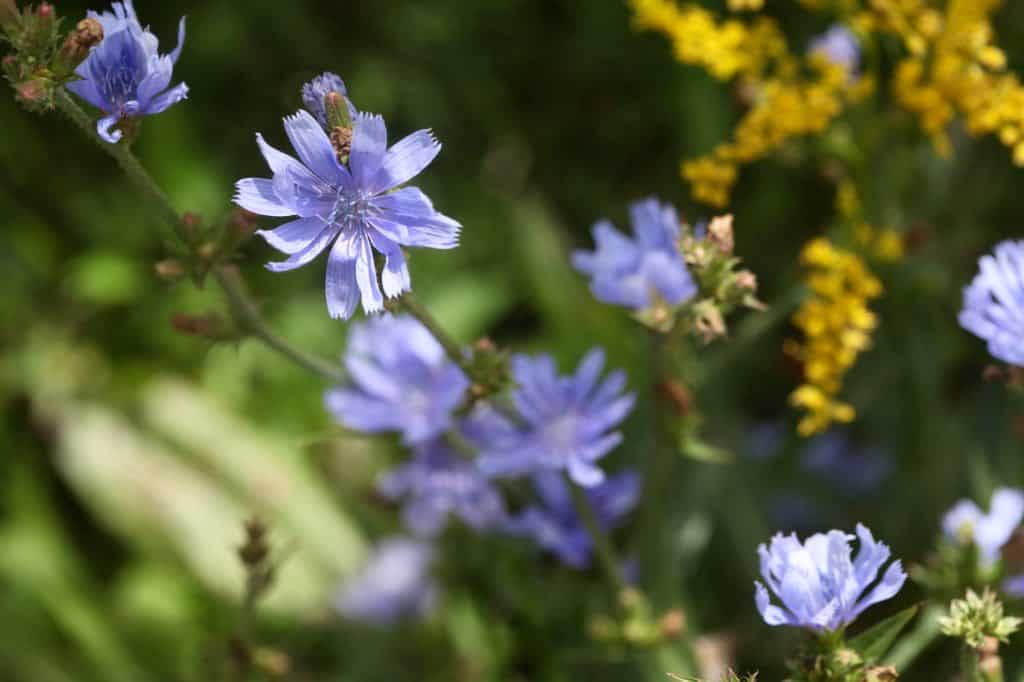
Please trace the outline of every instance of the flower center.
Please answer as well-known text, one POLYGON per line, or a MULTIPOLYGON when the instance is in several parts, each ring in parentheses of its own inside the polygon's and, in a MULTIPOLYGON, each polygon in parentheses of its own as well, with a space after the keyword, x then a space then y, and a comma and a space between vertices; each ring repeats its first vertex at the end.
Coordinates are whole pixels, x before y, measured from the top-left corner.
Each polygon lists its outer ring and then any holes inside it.
POLYGON ((343 230, 351 226, 357 228, 365 223, 370 213, 370 202, 371 196, 368 192, 357 190, 338 189, 335 199, 330 212, 324 219, 328 224, 335 224, 340 226, 343 230))
POLYGON ((544 429, 544 439, 547 444, 554 449, 563 452, 571 450, 575 446, 579 419, 575 414, 570 413, 561 416, 551 421, 544 429))

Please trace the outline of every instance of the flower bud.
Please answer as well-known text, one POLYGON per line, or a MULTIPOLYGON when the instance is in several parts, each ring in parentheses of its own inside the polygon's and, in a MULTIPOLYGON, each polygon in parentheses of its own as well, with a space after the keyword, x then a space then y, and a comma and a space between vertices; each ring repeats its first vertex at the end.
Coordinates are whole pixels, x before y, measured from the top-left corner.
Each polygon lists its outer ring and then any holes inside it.
POLYGON ((50 100, 50 92, 45 81, 41 79, 33 79, 19 83, 14 86, 16 98, 21 104, 31 111, 38 111, 46 108, 50 100))
POLYGON ((330 136, 330 140, 340 163, 346 164, 351 150, 353 131, 351 127, 343 126, 339 126, 331 129, 330 136))
POLYGON ((324 107, 328 125, 330 129, 339 128, 347 128, 351 129, 352 125, 348 104, 344 96, 340 93, 336 91, 331 91, 324 97, 324 107))
POLYGON ((734 248, 733 217, 730 213, 723 216, 719 216, 712 219, 708 227, 708 241, 712 244, 717 247, 720 252, 727 255, 732 253, 734 248))
POLYGON ((685 616, 681 610, 677 609, 671 609, 663 614, 659 620, 658 625, 661 635, 667 639, 677 639, 683 634, 686 628, 686 621, 685 616))
POLYGON ((72 31, 67 36, 57 56, 55 63, 55 70, 60 74, 71 74, 75 69, 88 55, 91 49, 101 41, 104 36, 102 24, 96 19, 90 17, 80 21, 72 31))
POLYGON ((865 672, 864 682, 895 682, 898 678, 898 674, 896 670, 893 666, 871 666, 865 672))
POLYGON ((675 380, 666 380, 658 383, 657 390, 659 395, 667 401, 671 405, 678 416, 683 417, 687 416, 691 411, 693 403, 693 397, 692 393, 682 382, 675 380))

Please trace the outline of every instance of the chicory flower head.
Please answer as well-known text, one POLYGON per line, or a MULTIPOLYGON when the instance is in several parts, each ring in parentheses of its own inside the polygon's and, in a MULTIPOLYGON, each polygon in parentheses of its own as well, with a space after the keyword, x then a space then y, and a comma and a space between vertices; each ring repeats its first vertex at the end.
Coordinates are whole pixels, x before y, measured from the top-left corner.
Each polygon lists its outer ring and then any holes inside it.
POLYGON ((991 499, 989 513, 984 513, 972 500, 964 499, 957 502, 944 517, 942 524, 944 535, 953 542, 965 544, 973 543, 977 546, 982 564, 987 567, 993 565, 999 558, 1001 549, 1009 540, 1024 518, 1024 491, 1002 487, 994 492, 991 499))
POLYGON ((274 230, 257 232, 274 248, 290 256, 286 261, 267 263, 269 270, 280 273, 306 265, 332 244, 328 258, 325 291, 329 315, 349 319, 360 299, 365 313, 383 310, 383 294, 393 298, 410 289, 410 277, 402 246, 450 249, 457 246, 460 224, 435 210, 427 196, 416 187, 396 188, 415 177, 437 156, 441 146, 428 130, 419 130, 388 148, 384 119, 364 112, 355 113, 348 164, 341 164, 325 130, 311 113, 302 110, 284 119, 284 128, 301 162, 273 148, 258 133, 257 142, 274 176, 270 179, 250 178, 237 181, 235 203, 251 212, 272 217, 298 216, 274 230), (379 282, 373 251, 384 255, 385 265, 379 282))
POLYGON ((327 409, 341 424, 358 431, 372 433, 395 431, 401 433, 403 442, 410 445, 424 442, 442 433, 451 426, 452 413, 459 406, 470 383, 459 367, 449 359, 444 350, 425 327, 412 317, 383 315, 352 326, 344 362, 350 379, 345 385, 329 390, 324 398, 327 409))
POLYGON ((516 415, 512 418, 482 405, 465 421, 465 433, 480 449, 479 465, 486 474, 493 476, 518 476, 546 470, 566 470, 574 482, 585 487, 595 486, 604 480, 605 474, 594 463, 617 446, 623 440, 620 432, 611 430, 623 420, 634 407, 634 395, 622 393, 627 379, 622 371, 613 372, 603 382, 599 381, 605 358, 603 351, 596 347, 585 356, 574 375, 559 376, 553 359, 545 354, 534 358, 518 354, 512 360, 512 377, 517 386, 511 396, 516 415))
POLYGON ((78 67, 75 73, 83 79, 67 84, 69 90, 108 115, 97 122, 97 134, 108 143, 117 143, 122 137, 122 132, 113 128, 122 119, 158 114, 187 97, 188 87, 183 82, 168 90, 174 66, 180 55, 185 34, 185 18, 180 19, 177 46, 170 54, 162 55, 158 53, 158 38, 140 24, 130 0, 112 3, 112 12, 97 13, 89 10, 88 16, 99 21, 103 28, 104 38, 78 67))
POLYGON ((899 560, 892 562, 880 580, 876 582, 879 572, 890 556, 890 549, 881 542, 876 542, 868 529, 859 523, 856 530, 860 545, 855 558, 850 545, 855 536, 837 530, 812 535, 802 544, 794 534, 788 535, 776 534, 768 547, 763 544, 758 547, 761 574, 768 587, 756 581, 755 602, 762 617, 769 626, 787 625, 808 628, 819 632, 839 630, 849 624, 868 607, 896 596, 907 578, 899 560), (769 588, 782 603, 781 607, 771 603, 769 588))
POLYGON ((380 626, 388 626, 406 618, 418 619, 428 616, 437 602, 437 587, 429 573, 433 558, 433 549, 428 543, 400 537, 393 537, 380 541, 361 572, 343 584, 334 601, 336 608, 346 617, 380 626))
MULTIPOLYGON (((514 535, 529 537, 543 549, 553 554, 564 564, 580 569, 589 566, 593 550, 593 543, 589 532, 576 513, 569 486, 561 473, 546 471, 533 475, 534 486, 540 503, 528 507, 506 524, 507 530, 514 535)), ((640 476, 634 472, 624 472, 605 479, 602 483, 585 491, 600 525, 607 531, 619 523, 637 504, 641 487, 640 476)))
POLYGON ((577 250, 572 257, 574 267, 591 278, 590 288, 595 298, 602 302, 642 310, 649 307, 659 298, 670 305, 678 305, 692 298, 697 292, 697 287, 680 253, 678 242, 680 238, 679 220, 673 207, 661 204, 654 197, 630 205, 631 223, 634 235, 631 239, 617 230, 611 222, 603 220, 593 225, 592 232, 596 247, 594 251, 577 250))
POLYGON ((382 477, 377 488, 384 496, 392 500, 404 499, 403 520, 415 534, 422 536, 434 536, 443 530, 451 514, 475 530, 483 530, 494 527, 505 519, 505 508, 501 494, 473 463, 455 454, 441 441, 435 439, 417 448, 411 461, 382 477))
POLYGON ((860 54, 860 48, 856 37, 851 30, 840 24, 836 24, 823 34, 815 38, 810 45, 809 52, 813 54, 822 54, 830 61, 843 67, 848 74, 855 74, 859 68, 860 54))
POLYGON ((1024 366, 1024 241, 1004 241, 996 246, 994 254, 982 256, 979 262, 980 271, 963 293, 963 307, 959 315, 959 323, 964 328, 988 343, 989 353, 996 358, 1013 365, 1024 366))

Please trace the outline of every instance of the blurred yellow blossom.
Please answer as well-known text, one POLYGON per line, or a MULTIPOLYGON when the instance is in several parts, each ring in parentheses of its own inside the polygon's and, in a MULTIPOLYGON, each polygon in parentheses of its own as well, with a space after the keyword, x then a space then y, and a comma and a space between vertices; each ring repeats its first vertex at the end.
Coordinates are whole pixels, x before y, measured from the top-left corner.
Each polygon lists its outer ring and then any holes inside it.
POLYGON ((805 282, 812 293, 793 316, 793 323, 803 334, 803 341, 786 343, 787 352, 803 364, 804 382, 790 396, 790 402, 805 412, 798 425, 798 433, 809 436, 827 429, 834 422, 846 423, 855 419, 855 408, 837 398, 841 390, 844 377, 860 353, 870 347, 870 335, 877 323, 875 315, 868 307, 869 302, 882 294, 882 285, 857 254, 833 245, 827 238, 819 237, 807 243, 801 253, 801 260, 807 271, 805 282))

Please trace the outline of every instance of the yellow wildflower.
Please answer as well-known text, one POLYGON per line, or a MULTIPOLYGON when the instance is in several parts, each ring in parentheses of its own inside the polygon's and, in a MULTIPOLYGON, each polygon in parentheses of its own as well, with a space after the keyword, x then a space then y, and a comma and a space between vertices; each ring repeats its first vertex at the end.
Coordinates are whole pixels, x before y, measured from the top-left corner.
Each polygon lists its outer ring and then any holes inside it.
POLYGON ((834 422, 846 423, 855 419, 855 408, 837 398, 845 375, 859 354, 870 347, 870 335, 878 321, 867 304, 882 293, 882 285, 859 256, 834 245, 826 238, 820 236, 807 243, 801 252, 801 261, 808 269, 806 282, 812 294, 793 315, 793 324, 804 333, 802 342, 787 341, 786 351, 803 363, 804 382, 790 396, 790 403, 803 410, 804 414, 798 425, 798 432, 805 437, 827 429, 834 422))

